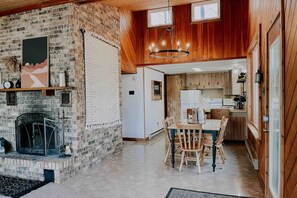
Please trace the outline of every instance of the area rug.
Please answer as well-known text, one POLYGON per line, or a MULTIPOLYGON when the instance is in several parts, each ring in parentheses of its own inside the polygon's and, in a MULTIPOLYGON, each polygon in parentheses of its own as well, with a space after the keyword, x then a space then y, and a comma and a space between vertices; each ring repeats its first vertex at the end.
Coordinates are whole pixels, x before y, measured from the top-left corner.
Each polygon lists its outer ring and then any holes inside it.
POLYGON ((189 190, 185 189, 175 188, 170 188, 170 189, 168 193, 165 198, 248 198, 246 197, 238 196, 222 194, 213 193, 198 191, 189 190))
POLYGON ((26 194, 33 190, 34 190, 46 184, 45 182, 40 181, 30 180, 13 177, 9 177, 0 175, 0 195, 16 198, 26 194))

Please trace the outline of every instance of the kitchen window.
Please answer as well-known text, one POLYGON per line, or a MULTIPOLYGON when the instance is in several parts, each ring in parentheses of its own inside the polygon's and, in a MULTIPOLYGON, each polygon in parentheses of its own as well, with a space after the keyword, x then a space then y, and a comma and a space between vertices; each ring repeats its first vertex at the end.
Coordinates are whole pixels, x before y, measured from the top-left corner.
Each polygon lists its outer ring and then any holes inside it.
POLYGON ((172 7, 165 7, 167 8, 163 8, 151 10, 148 11, 148 27, 154 27, 163 26, 172 25, 172 7))
POLYGON ((192 22, 197 22, 209 20, 218 19, 220 18, 220 0, 213 0, 209 1, 193 3, 192 6, 191 10, 192 16, 192 22))

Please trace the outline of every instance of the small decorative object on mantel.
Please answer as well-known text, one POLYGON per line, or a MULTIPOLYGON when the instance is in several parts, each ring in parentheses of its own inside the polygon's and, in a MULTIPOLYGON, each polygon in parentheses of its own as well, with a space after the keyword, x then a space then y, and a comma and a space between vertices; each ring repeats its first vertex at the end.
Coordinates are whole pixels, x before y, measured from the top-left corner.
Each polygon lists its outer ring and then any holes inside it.
POLYGON ((16 56, 11 56, 3 58, 4 63, 7 68, 8 71, 11 72, 18 72, 20 68, 20 64, 19 64, 16 56))
POLYGON ((18 79, 15 85, 16 88, 21 88, 21 81, 19 80, 18 79))
POLYGON ((59 72, 59 86, 61 87, 65 87, 66 86, 65 73, 66 72, 59 72))
POLYGON ((6 81, 3 83, 3 87, 6 89, 13 88, 14 85, 12 81, 6 81))

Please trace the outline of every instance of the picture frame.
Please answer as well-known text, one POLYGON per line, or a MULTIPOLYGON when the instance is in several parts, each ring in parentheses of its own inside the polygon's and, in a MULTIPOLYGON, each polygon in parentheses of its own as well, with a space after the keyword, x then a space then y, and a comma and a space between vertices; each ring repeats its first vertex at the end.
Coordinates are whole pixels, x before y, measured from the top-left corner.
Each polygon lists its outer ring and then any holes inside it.
POLYGON ((152 80, 151 82, 152 98, 153 101, 158 100, 162 100, 162 83, 163 82, 159 81, 152 80))
POLYGON ((21 77, 21 84, 22 88, 43 87, 49 87, 49 40, 47 36, 43 37, 24 39, 22 42, 22 56, 21 77))
POLYGON ((6 101, 8 106, 16 106, 17 104, 17 96, 16 92, 6 92, 6 101))

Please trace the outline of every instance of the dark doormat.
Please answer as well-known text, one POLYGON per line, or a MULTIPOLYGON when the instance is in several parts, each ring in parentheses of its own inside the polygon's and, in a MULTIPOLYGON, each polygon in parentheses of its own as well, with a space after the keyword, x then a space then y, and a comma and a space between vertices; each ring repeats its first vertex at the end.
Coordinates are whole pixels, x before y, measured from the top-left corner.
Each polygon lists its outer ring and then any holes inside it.
POLYGON ((17 198, 26 194, 46 184, 45 182, 40 181, 30 180, 13 177, 9 177, 0 175, 0 195, 8 196, 10 197, 17 198))
POLYGON ((170 188, 170 189, 168 193, 165 198, 248 198, 246 197, 238 196, 222 194, 213 193, 198 191, 189 190, 185 189, 175 188, 170 188))

